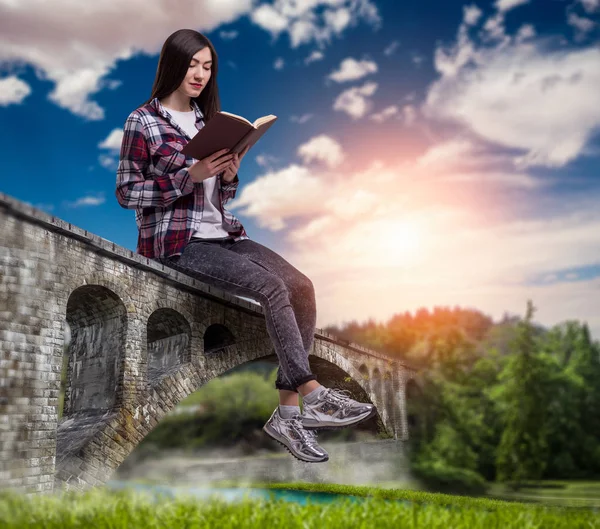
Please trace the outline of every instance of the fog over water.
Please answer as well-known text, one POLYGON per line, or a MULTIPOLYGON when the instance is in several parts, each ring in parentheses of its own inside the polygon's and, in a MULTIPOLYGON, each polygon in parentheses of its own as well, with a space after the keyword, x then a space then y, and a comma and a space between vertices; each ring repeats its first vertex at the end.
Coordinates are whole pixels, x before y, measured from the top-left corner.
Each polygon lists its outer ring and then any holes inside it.
POLYGON ((217 481, 228 480, 249 484, 256 481, 292 481, 334 483, 352 485, 381 485, 387 482, 394 482, 394 486, 413 483, 408 469, 407 446, 403 441, 385 440, 350 442, 319 442, 330 455, 329 461, 322 463, 306 463, 298 460, 279 444, 282 451, 246 456, 235 449, 214 449, 188 454, 182 451, 163 451, 136 461, 134 453, 112 476, 112 480, 129 480, 138 479, 147 480, 158 484, 208 486, 217 481))

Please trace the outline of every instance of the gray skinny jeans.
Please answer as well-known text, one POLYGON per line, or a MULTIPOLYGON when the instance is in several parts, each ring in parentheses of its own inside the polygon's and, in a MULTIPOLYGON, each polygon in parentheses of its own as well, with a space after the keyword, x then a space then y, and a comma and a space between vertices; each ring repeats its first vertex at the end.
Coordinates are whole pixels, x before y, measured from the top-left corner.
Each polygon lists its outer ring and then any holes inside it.
POLYGON ((297 387, 305 382, 316 379, 309 366, 308 355, 313 342, 316 328, 316 309, 315 292, 311 280, 274 251, 251 239, 245 239, 235 242, 229 237, 222 239, 209 239, 191 238, 181 255, 158 260, 166 265, 198 279, 203 282, 234 294, 254 299, 260 303, 264 310, 267 330, 272 341, 279 361, 275 388, 297 392, 297 387))

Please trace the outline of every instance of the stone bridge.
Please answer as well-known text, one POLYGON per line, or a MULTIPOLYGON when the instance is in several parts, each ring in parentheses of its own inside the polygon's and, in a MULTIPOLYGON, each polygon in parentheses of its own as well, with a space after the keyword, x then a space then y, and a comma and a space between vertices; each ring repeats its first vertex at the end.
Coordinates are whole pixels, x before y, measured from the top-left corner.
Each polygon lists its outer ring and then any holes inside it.
MULTIPOLYGON (((226 293, 0 193, 0 485, 30 493, 66 489, 83 489, 106 482, 117 468, 159 421, 181 401, 208 381, 244 363, 261 360, 277 361, 275 350, 267 333, 261 304, 226 293), (59 403, 63 362, 67 365, 63 412, 59 420, 59 403)), ((370 425, 398 440, 408 439, 405 399, 407 382, 416 374, 410 368, 377 352, 343 340, 318 329, 310 356, 311 368, 323 385, 350 389, 356 399, 374 402, 379 412, 370 425)))

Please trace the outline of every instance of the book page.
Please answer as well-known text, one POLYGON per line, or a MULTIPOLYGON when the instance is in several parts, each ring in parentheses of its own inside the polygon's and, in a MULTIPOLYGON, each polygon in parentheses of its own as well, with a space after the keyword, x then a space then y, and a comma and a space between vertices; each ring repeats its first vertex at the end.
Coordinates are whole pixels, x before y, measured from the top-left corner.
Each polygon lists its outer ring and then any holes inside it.
POLYGON ((253 124, 254 128, 258 128, 265 123, 267 123, 276 119, 277 119, 277 116, 270 114, 271 115, 264 116, 259 118, 255 120, 253 124))
POLYGON ((238 120, 246 123, 251 126, 253 126, 253 125, 250 121, 243 117, 229 112, 224 111, 220 111, 220 113, 231 117, 238 120))

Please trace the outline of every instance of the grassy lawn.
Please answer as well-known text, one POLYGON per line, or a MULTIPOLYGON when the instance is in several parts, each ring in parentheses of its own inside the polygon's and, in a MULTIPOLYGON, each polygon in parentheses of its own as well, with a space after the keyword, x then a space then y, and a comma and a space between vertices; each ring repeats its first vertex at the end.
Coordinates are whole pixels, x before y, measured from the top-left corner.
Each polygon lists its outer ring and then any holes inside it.
POLYGON ((596 510, 600 510, 600 482, 544 482, 539 486, 526 487, 516 492, 508 491, 504 485, 492 484, 486 497, 473 497, 444 494, 394 488, 393 483, 389 482, 380 487, 343 485, 320 483, 268 483, 254 482, 246 484, 242 484, 231 481, 219 481, 211 484, 216 487, 248 487, 325 492, 400 500, 405 500, 415 503, 448 506, 461 506, 465 505, 490 509, 495 507, 519 504, 523 506, 534 503, 547 506, 592 508, 596 510))
MULTIPOLYGON (((594 510, 544 506, 397 490, 311 484, 311 490, 352 493, 371 497, 358 503, 346 498, 328 503, 309 503, 305 505, 277 500, 246 499, 231 503, 222 500, 202 501, 183 495, 173 499, 126 490, 113 491, 106 488, 96 488, 82 494, 73 492, 44 496, 27 496, 5 491, 0 494, 0 525, 5 529, 42 527, 48 529, 94 528, 103 529, 159 528, 163 529, 228 528, 268 528, 304 529, 400 527, 436 529, 481 529, 485 528, 528 529, 547 527, 558 529, 600 529, 600 518, 594 510), (398 499, 406 501, 388 501, 398 499)), ((281 484, 288 488, 307 484, 281 484)))
POLYGON ((553 482, 543 482, 539 485, 533 484, 522 488, 517 491, 512 491, 501 485, 497 484, 492 484, 488 493, 489 496, 499 499, 524 501, 533 502, 542 502, 546 504, 579 506, 584 507, 594 507, 600 510, 600 482, 572 481, 555 481, 553 482))
MULTIPOLYGON (((517 491, 512 491, 502 484, 490 483, 487 496, 475 498, 463 496, 432 493, 414 488, 415 483, 411 483, 408 488, 406 482, 378 482, 377 487, 369 486, 355 486, 323 483, 285 482, 280 483, 268 482, 244 482, 229 480, 211 481, 207 486, 217 488, 240 488, 249 487, 253 488, 282 489, 347 494, 357 496, 371 496, 389 499, 407 500, 413 502, 455 505, 465 501, 471 504, 488 506, 500 501, 503 506, 506 502, 528 504, 536 503, 549 506, 590 508, 600 510, 600 482, 574 481, 548 481, 521 488, 517 491)), ((162 484, 155 480, 139 479, 132 481, 144 484, 162 484)), ((204 487, 199 482, 195 487, 204 487)))

